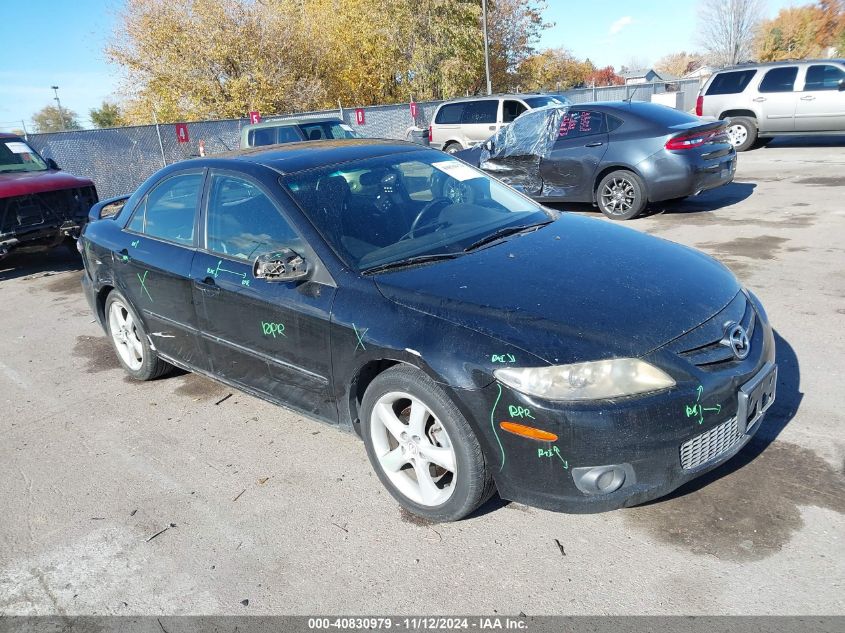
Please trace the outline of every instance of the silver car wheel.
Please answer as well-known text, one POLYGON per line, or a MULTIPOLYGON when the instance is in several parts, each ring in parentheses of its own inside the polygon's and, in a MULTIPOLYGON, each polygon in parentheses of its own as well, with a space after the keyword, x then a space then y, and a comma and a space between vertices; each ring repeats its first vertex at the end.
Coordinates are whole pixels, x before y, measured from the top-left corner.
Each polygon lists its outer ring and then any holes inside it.
POLYGON ((734 124, 729 126, 726 131, 731 144, 735 147, 742 145, 748 139, 748 131, 746 127, 738 124, 734 124))
POLYGON ((144 352, 139 333, 131 313, 122 302, 116 300, 111 303, 109 310, 109 330, 115 347, 121 359, 132 371, 138 371, 142 366, 144 359, 144 352))
POLYGON ((630 180, 623 178, 615 178, 605 184, 600 195, 603 208, 612 214, 617 215, 623 214, 632 208, 636 195, 636 191, 633 184, 630 180))
POLYGON ((455 450, 446 429, 425 403, 410 394, 401 392, 390 392, 380 397, 373 408, 370 424, 370 437, 379 466, 396 489, 413 502, 426 507, 435 507, 447 502, 454 492, 457 471, 455 450))

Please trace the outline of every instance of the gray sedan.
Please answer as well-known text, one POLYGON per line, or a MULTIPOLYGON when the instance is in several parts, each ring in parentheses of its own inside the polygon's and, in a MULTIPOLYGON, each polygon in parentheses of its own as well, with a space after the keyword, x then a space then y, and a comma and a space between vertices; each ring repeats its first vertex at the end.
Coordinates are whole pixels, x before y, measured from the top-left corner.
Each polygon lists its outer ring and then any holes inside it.
MULTIPOLYGON (((455 154, 460 159, 484 170, 535 199, 592 203, 613 220, 627 220, 639 215, 649 203, 685 197, 732 182, 736 167, 736 153, 726 134, 724 121, 704 121, 692 115, 661 105, 637 102, 611 102, 547 107, 529 111, 482 144, 455 154)), ((454 196, 463 195, 456 189, 454 196)))

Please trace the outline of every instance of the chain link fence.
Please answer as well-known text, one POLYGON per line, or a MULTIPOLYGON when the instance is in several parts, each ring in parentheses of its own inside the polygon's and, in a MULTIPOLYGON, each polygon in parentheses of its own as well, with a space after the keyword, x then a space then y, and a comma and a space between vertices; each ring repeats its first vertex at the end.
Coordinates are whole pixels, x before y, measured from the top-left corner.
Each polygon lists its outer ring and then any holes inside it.
MULTIPOLYGON (((29 134, 28 141, 43 157, 53 159, 68 172, 93 180, 102 199, 131 192, 154 172, 165 165, 199 155, 201 140, 207 155, 239 149, 241 128, 249 122, 245 119, 191 122, 187 124, 189 141, 180 144, 174 124, 167 124, 73 131, 43 134, 29 134)), ((409 103, 328 110, 277 116, 264 116, 263 120, 293 118, 313 118, 338 117, 365 137, 412 140, 410 134, 413 129, 427 129, 440 100, 416 103, 416 118, 412 117, 409 103)), ((573 103, 630 99, 648 102, 653 95, 667 92, 667 87, 682 94, 682 110, 693 108, 699 85, 698 79, 671 83, 647 84, 590 88, 567 91, 563 93, 573 103)))

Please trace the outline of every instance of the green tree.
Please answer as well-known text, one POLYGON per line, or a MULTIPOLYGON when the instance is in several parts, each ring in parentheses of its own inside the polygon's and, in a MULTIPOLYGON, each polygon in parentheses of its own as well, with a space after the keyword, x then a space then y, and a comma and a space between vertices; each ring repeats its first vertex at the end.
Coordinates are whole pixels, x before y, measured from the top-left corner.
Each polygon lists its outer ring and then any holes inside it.
POLYGON ((77 130, 82 128, 77 119, 78 115, 73 111, 63 107, 60 112, 58 107, 54 105, 48 105, 32 115, 32 120, 36 132, 41 133, 54 132, 66 130, 77 130))
POLYGON ((100 107, 91 109, 89 113, 92 123, 98 128, 102 128, 117 127, 126 124, 122 115, 120 107, 116 104, 105 101, 103 101, 100 107))

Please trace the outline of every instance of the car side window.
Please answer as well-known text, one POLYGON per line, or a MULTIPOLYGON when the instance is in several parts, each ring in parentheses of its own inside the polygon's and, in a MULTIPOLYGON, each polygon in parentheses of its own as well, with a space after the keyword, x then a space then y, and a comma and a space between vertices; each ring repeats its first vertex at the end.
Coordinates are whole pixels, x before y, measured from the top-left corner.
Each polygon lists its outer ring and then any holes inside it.
POLYGON ((435 119, 435 124, 460 124, 462 118, 464 107, 464 103, 444 104, 438 112, 435 119))
POLYGON ((479 101, 469 102, 465 104, 461 122, 464 124, 493 124, 497 122, 499 100, 480 100, 479 101))
POLYGON ((759 92, 764 93, 789 92, 793 91, 795 81, 798 69, 797 67, 778 67, 768 71, 761 82, 759 88, 759 92))
POLYGON ((845 79, 845 70, 833 65, 827 64, 822 65, 811 65, 807 70, 804 88, 805 91, 827 90, 838 90, 840 81, 845 79))
POLYGON ((296 142, 301 140, 294 127, 289 126, 287 127, 278 127, 278 143, 283 143, 296 142))
POLYGON ((527 110, 527 106, 518 101, 510 100, 505 100, 503 103, 503 123, 509 123, 516 119, 520 115, 527 110))
POLYGON ((623 123, 624 121, 621 119, 611 115, 606 115, 607 123, 607 131, 612 132, 619 128, 623 123))
POLYGON ((707 89, 706 94, 711 95, 737 94, 743 92, 756 73, 756 70, 746 70, 744 71, 738 71, 718 73, 713 79, 707 89))
POLYGON ((252 261, 257 255, 283 247, 290 247, 299 241, 298 235, 270 198, 255 184, 248 180, 236 176, 212 174, 207 209, 206 249, 212 252, 245 261, 252 261))
POLYGON ((265 127, 263 128, 258 128, 250 132, 250 136, 251 146, 262 146, 276 144, 276 128, 270 127, 265 127))
POLYGON ((185 245, 192 245, 194 241, 194 230, 195 216, 204 177, 203 173, 190 173, 173 176, 166 179, 151 190, 136 210, 134 215, 127 228, 132 231, 156 238, 185 245))
POLYGON ((565 139, 581 137, 605 132, 604 117, 603 113, 592 111, 569 111, 562 118, 559 130, 558 139, 565 139))

